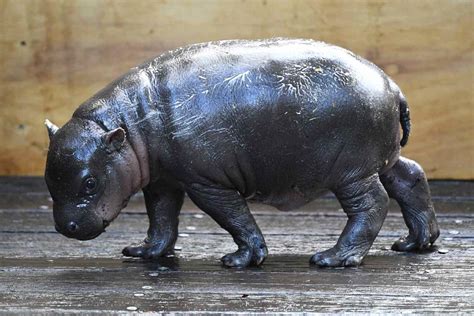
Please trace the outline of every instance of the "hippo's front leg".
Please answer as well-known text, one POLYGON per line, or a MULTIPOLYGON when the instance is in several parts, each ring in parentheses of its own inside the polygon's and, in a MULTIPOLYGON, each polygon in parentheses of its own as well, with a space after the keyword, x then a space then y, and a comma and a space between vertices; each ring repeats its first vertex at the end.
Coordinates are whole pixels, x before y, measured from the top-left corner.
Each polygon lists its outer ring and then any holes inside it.
POLYGON ((223 228, 230 233, 238 247, 236 252, 225 255, 221 260, 223 264, 228 267, 246 267, 252 265, 258 266, 263 263, 268 253, 264 238, 249 209, 245 200, 236 190, 225 188, 200 184, 195 183, 186 188, 187 193, 196 205, 209 215, 223 228))
POLYGON ((175 184, 158 182, 147 185, 143 190, 147 212, 149 219, 149 227, 146 238, 142 243, 124 248, 122 252, 125 256, 149 258, 157 258, 173 251, 174 246, 177 239, 179 219, 178 218, 183 203, 184 195, 184 191, 175 184))

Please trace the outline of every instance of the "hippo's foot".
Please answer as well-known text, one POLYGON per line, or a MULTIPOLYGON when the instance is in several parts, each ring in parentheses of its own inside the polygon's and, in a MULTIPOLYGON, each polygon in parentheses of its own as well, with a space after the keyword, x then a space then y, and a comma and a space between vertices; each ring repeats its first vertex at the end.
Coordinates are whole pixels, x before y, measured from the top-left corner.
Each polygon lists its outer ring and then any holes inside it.
POLYGON ((311 257, 310 262, 311 264, 316 265, 320 267, 351 267, 360 265, 364 256, 360 253, 356 251, 343 251, 337 248, 338 247, 334 247, 327 250, 317 253, 311 257))
POLYGON ((411 217, 416 217, 416 220, 406 216, 412 222, 410 226, 411 228, 408 236, 402 237, 393 244, 391 248, 392 250, 402 252, 415 252, 429 249, 439 236, 440 232, 434 212, 429 209, 429 212, 410 213, 411 217))
POLYGON ((129 257, 140 257, 146 259, 152 259, 161 257, 165 256, 174 252, 173 245, 168 245, 167 243, 159 242, 150 242, 146 239, 141 243, 136 245, 132 245, 124 248, 122 251, 122 255, 129 257))
POLYGON ((429 248, 436 240, 440 234, 426 176, 421 166, 415 162, 401 156, 393 167, 380 176, 380 178, 390 197, 395 199, 401 207, 401 210, 406 224, 409 230, 408 236, 401 238, 393 244, 392 250, 404 252, 415 251, 421 251, 429 248))
POLYGON ((223 265, 227 267, 234 267, 241 268, 249 266, 257 266, 261 265, 264 261, 268 253, 267 248, 265 244, 261 244, 259 247, 241 247, 240 249, 233 253, 228 254, 221 258, 223 265))
POLYGON ((429 229, 425 229, 419 234, 417 236, 409 235, 405 237, 402 237, 393 244, 391 248, 392 250, 402 252, 414 252, 421 251, 429 249, 439 236, 440 232, 436 220, 435 220, 429 225, 429 229))

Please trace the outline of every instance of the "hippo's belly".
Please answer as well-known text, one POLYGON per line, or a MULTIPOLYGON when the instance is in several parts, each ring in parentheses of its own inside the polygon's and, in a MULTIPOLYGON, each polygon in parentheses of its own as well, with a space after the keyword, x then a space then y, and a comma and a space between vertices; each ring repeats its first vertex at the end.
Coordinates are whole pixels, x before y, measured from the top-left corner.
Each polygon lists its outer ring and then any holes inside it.
POLYGON ((301 207, 310 202, 319 196, 325 194, 328 190, 325 188, 315 188, 311 191, 307 191, 303 192, 297 186, 293 186, 283 191, 277 192, 273 192, 269 194, 265 194, 259 191, 256 192, 254 196, 248 198, 248 200, 269 205, 270 205, 282 211, 288 211, 296 209, 301 207))

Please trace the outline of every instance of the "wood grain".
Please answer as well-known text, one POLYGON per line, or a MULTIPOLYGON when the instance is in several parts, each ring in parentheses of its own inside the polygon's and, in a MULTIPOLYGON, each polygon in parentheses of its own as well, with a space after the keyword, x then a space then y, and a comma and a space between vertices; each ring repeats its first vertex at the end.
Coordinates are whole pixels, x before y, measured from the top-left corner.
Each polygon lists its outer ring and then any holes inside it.
POLYGON ((48 141, 42 122, 47 117, 60 125, 64 124, 78 105, 127 69, 167 50, 186 44, 211 40, 235 38, 263 38, 277 36, 312 38, 327 41, 347 48, 369 59, 384 69, 402 88, 411 106, 413 127, 412 137, 403 154, 420 162, 425 168, 430 178, 474 179, 473 35, 473 5, 471 0, 361 1, 338 0, 334 1, 238 0, 163 1, 35 0, 0 0, 0 137, 2 144, 0 155, 0 174, 42 174, 48 141))
POLYGON ((25 314, 119 314, 131 305, 144 312, 212 313, 250 313, 313 312, 327 314, 341 313, 412 314, 440 314, 451 313, 472 314, 474 310, 473 230, 474 182, 432 182, 433 196, 442 233, 437 243, 438 247, 422 254, 402 254, 387 250, 391 243, 407 231, 399 210, 393 203, 381 232, 361 267, 342 269, 317 269, 308 265, 310 254, 333 245, 344 225, 346 218, 333 196, 326 196, 298 211, 280 212, 263 205, 252 205, 251 209, 266 239, 270 255, 262 267, 239 270, 223 268, 217 260, 226 252, 233 251, 236 247, 229 235, 207 216, 195 217, 201 213, 187 198, 180 219, 180 235, 177 245, 179 249, 174 257, 151 261, 128 259, 121 256, 121 249, 133 242, 137 242, 145 236, 147 223, 142 195, 137 195, 103 235, 94 240, 82 242, 65 238, 54 231, 50 201, 43 181, 39 178, 12 178, 0 177, 0 315, 25 314), (447 249, 447 253, 438 253, 439 248, 447 249))

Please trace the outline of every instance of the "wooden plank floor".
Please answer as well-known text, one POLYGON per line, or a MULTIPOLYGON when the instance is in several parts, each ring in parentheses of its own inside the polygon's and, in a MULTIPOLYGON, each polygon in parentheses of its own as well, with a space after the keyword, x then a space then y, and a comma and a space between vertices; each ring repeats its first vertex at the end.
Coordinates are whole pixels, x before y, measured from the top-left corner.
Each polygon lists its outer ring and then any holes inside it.
POLYGON ((308 266, 309 257, 316 251, 330 247, 335 242, 345 223, 345 216, 334 197, 325 196, 297 211, 280 212, 263 205, 251 205, 253 213, 266 238, 270 254, 263 267, 240 270, 227 269, 220 266, 219 257, 235 248, 230 236, 187 200, 182 211, 176 256, 152 262, 121 257, 121 249, 131 243, 139 241, 145 236, 147 221, 141 196, 134 197, 129 205, 103 235, 94 240, 82 242, 65 238, 54 231, 50 199, 42 180, 38 178, 22 178, 0 177, 0 314, 47 314, 53 312, 101 314, 127 312, 127 308, 135 307, 140 312, 242 312, 246 313, 303 312, 333 313, 338 312, 389 312, 440 313, 451 312, 474 313, 474 225, 474 182, 432 182, 431 186, 442 232, 437 248, 422 254, 403 254, 390 251, 389 247, 406 229, 397 206, 393 203, 380 234, 361 268, 321 269, 308 266), (441 248, 448 253, 439 253, 441 248))

